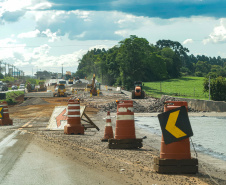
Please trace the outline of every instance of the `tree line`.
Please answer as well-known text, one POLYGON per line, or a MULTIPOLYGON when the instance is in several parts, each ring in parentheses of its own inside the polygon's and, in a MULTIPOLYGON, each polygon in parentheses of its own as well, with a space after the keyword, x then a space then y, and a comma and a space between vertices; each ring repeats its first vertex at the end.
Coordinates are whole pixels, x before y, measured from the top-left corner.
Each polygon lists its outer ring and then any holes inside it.
POLYGON ((75 75, 81 78, 90 77, 95 74, 102 83, 109 85, 119 85, 123 87, 127 90, 133 88, 134 81, 141 81, 145 82, 154 81, 160 81, 172 78, 177 78, 182 75, 203 76, 212 75, 226 77, 226 58, 217 57, 208 57, 204 55, 200 55, 194 56, 193 54, 189 55, 189 49, 182 46, 178 41, 164 40, 160 40, 154 45, 150 43, 144 38, 140 38, 132 34, 130 37, 123 40, 113 47, 107 50, 105 49, 94 49, 89 51, 80 59, 77 71, 75 75))

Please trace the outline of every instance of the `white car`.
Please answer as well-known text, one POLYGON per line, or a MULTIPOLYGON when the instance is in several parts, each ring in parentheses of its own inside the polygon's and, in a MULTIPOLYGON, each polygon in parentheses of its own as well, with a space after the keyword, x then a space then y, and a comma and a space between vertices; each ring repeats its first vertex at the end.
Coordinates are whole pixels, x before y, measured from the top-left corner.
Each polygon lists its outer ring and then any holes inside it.
POLYGON ((25 89, 25 85, 24 84, 20 84, 19 89, 25 89))

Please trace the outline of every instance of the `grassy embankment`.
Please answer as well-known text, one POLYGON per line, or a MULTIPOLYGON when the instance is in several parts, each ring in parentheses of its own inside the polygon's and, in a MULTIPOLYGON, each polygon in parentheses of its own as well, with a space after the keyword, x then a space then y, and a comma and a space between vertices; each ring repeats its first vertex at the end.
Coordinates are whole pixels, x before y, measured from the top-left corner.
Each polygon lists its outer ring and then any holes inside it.
POLYGON ((144 90, 148 95, 159 98, 163 95, 168 95, 176 97, 180 97, 196 99, 201 99, 208 100, 208 93, 204 93, 203 91, 203 87, 204 77, 182 77, 182 78, 166 80, 167 81, 149 82, 144 82, 144 90))
POLYGON ((0 101, 8 101, 6 102, 10 105, 12 105, 17 103, 17 98, 25 93, 23 92, 25 91, 10 91, 12 92, 7 92, 6 95, 6 99, 0 101))

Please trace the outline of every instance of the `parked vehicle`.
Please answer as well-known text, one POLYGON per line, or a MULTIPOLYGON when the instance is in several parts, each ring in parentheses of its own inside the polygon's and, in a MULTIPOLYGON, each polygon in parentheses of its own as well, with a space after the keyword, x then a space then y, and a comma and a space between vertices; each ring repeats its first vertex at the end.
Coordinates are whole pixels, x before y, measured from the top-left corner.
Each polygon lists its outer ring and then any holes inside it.
POLYGON ((13 89, 11 90, 18 90, 18 87, 15 85, 14 84, 11 88, 13 89))
POLYGON ((8 85, 7 84, 2 82, 1 80, 0 83, 0 91, 8 91, 8 85))
POLYGON ((25 89, 25 84, 20 84, 19 89, 25 89))

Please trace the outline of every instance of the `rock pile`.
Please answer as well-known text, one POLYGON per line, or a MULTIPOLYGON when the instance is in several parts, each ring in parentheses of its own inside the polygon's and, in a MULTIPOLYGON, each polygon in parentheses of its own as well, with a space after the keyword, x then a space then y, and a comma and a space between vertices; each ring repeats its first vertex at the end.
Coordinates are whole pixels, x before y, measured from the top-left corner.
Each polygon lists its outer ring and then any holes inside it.
MULTIPOLYGON (((175 98, 171 97, 167 97, 163 96, 162 97, 161 99, 153 98, 141 99, 137 99, 133 100, 134 110, 135 113, 148 113, 159 112, 163 112, 164 110, 164 102, 167 101, 175 101, 175 98)), ((117 110, 117 105, 115 101, 114 102, 103 104, 105 105, 99 105, 98 108, 100 108, 101 111, 105 111, 116 112, 117 110)), ((196 111, 188 107, 189 111, 190 112, 194 112, 196 111)), ((126 100, 125 98, 124 100, 126 100)))

